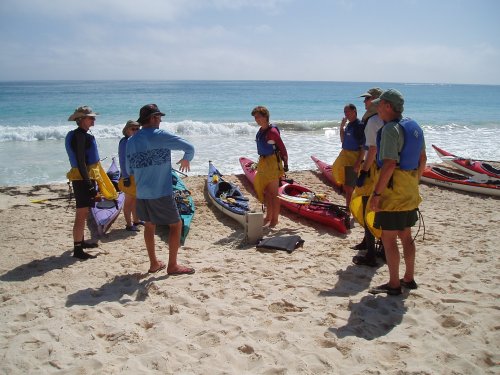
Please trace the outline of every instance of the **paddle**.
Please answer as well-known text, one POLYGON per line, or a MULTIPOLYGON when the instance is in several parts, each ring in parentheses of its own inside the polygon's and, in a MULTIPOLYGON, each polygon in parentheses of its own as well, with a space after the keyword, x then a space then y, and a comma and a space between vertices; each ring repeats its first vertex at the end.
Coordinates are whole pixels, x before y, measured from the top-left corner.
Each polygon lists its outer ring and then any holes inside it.
POLYGON ((180 174, 185 177, 188 177, 188 175, 176 169, 172 168, 174 171, 180 174))
POLYGON ((43 203, 47 201, 62 200, 71 198, 67 196, 64 197, 60 197, 48 198, 36 200, 32 200, 31 203, 43 203))

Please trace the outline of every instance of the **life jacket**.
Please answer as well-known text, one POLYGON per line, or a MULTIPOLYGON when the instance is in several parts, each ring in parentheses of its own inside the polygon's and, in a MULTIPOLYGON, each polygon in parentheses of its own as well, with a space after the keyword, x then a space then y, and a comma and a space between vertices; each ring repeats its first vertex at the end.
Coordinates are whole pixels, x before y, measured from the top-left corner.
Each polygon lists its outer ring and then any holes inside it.
MULTIPOLYGON (((97 145, 95 139, 92 135, 86 134, 86 145, 88 140, 90 145, 85 149, 85 160, 87 165, 95 164, 100 160, 98 152, 97 145)), ((77 159, 76 154, 71 145, 74 136, 75 130, 71 130, 67 135, 65 139, 65 145, 66 149, 69 159, 71 167, 76 168, 78 167, 77 159)))
MULTIPOLYGON (((113 183, 101 165, 97 149, 97 145, 94 137, 89 135, 88 140, 90 140, 90 146, 85 151, 85 157, 89 178, 96 181, 98 186, 99 192, 105 199, 114 200, 118 198, 118 194, 113 183)), ((71 146, 71 142, 74 136, 74 130, 68 133, 65 140, 65 144, 71 166, 72 167, 66 176, 70 181, 81 180, 83 179, 79 170, 78 167, 76 155, 71 146)))
POLYGON ((267 156, 271 155, 275 152, 276 148, 274 144, 271 144, 267 143, 267 132, 272 128, 274 128, 280 132, 278 127, 275 126, 271 124, 270 125, 267 129, 263 130, 260 128, 256 136, 257 150, 258 154, 261 156, 267 156))
MULTIPOLYGON (((400 170, 414 170, 418 168, 422 147, 424 140, 423 131, 419 125, 413 120, 409 118, 404 118, 397 123, 403 128, 404 140, 404 144, 399 154, 400 160, 398 164, 400 170)), ((380 169, 383 164, 383 160, 380 159, 379 154, 382 131, 384 127, 382 127, 377 133, 377 164, 380 169)))
POLYGON ((350 151, 358 151, 363 144, 360 144, 360 139, 356 138, 356 134, 357 128, 355 127, 364 126, 358 118, 356 120, 348 124, 345 129, 344 138, 342 144, 342 149, 350 151))

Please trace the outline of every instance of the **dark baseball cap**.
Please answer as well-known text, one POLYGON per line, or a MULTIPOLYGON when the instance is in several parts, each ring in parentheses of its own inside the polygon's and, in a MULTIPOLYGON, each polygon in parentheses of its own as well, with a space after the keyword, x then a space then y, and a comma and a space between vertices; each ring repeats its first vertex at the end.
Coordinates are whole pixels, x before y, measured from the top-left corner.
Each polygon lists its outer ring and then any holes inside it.
POLYGON ((156 104, 150 104, 143 106, 140 110, 140 116, 137 122, 141 123, 141 124, 145 122, 147 119, 153 115, 157 115, 166 116, 164 115, 166 114, 161 112, 156 104))

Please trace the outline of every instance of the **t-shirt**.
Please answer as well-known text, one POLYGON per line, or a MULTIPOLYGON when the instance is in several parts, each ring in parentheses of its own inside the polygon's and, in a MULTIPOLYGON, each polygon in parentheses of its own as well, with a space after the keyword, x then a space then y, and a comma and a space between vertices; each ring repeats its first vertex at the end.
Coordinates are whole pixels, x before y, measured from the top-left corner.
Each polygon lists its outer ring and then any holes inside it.
POLYGON ((377 134, 378 131, 384 124, 383 120, 377 115, 379 114, 375 114, 375 115, 369 118, 366 124, 365 129, 365 139, 366 137, 365 145, 368 147, 372 146, 376 146, 376 142, 377 134))
POLYGON ((190 161, 194 158, 194 148, 190 143, 179 137, 162 129, 148 128, 142 128, 132 137, 128 139, 126 149, 126 165, 128 173, 134 176, 137 190, 137 198, 142 199, 156 199, 173 194, 172 182, 171 159, 171 150, 179 150, 184 151, 183 159, 190 161))
MULTIPOLYGON (((379 159, 382 160, 386 159, 395 160, 399 163, 400 159, 399 155, 403 147, 404 143, 404 131, 397 121, 391 121, 384 126, 382 130, 380 147, 379 154, 379 159)), ((422 145, 422 150, 425 150, 425 139, 422 145)))

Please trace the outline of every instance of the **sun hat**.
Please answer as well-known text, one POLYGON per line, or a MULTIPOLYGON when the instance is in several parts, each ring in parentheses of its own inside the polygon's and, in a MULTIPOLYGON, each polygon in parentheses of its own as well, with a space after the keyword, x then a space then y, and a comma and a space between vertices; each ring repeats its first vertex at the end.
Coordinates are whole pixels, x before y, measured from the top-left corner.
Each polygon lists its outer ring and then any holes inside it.
POLYGON ((381 88, 376 87, 368 90, 364 93, 359 96, 360 97, 366 97, 377 98, 381 95, 383 91, 381 88))
POLYGON ((122 131, 122 134, 125 136, 127 136, 127 130, 132 127, 139 127, 142 125, 139 122, 131 120, 128 120, 122 131))
POLYGON ((68 119, 68 121, 74 121, 81 118, 86 117, 94 117, 100 114, 94 113, 91 107, 87 106, 81 106, 77 108, 76 108, 74 112, 68 119))
POLYGON ((149 104, 144 106, 140 109, 140 115, 138 120, 136 121, 140 123, 140 124, 144 123, 147 119, 153 115, 160 114, 158 115, 165 116, 165 114, 161 112, 156 104, 149 104))
POLYGON ((401 113, 404 111, 404 99, 401 93, 398 91, 394 89, 388 89, 381 94, 379 98, 372 101, 373 104, 377 104, 382 100, 384 100, 391 103, 393 107, 394 110, 401 113))

